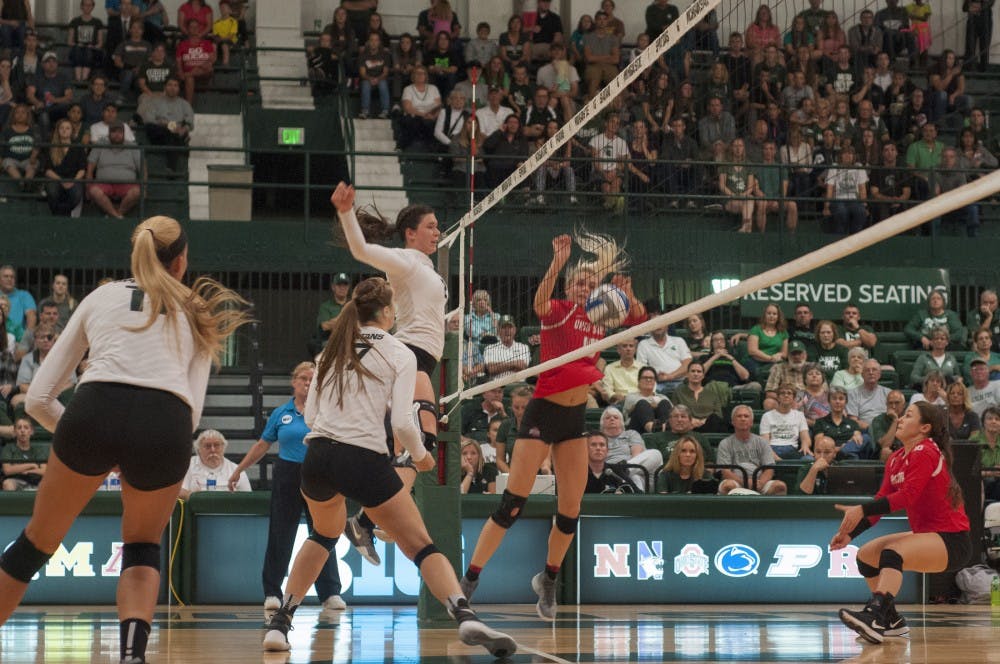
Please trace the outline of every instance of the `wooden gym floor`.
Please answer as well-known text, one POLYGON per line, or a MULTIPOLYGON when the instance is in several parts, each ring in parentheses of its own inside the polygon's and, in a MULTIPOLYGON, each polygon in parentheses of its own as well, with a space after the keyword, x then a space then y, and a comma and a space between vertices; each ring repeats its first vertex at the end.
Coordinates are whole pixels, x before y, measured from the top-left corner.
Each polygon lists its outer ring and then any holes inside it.
MULTIPOLYGON (((1000 611, 987 606, 901 606, 912 630, 908 638, 889 639, 880 647, 861 642, 836 619, 836 607, 811 605, 645 606, 592 605, 562 608, 554 626, 541 622, 530 605, 478 606, 484 620, 517 638, 520 651, 509 661, 560 664, 566 662, 895 662, 962 664, 1000 661, 1000 611)), ((473 664, 494 661, 485 650, 461 645, 453 628, 417 630, 415 607, 352 607, 344 612, 323 612, 312 606, 302 607, 295 615, 291 653, 263 653, 260 649, 262 612, 258 607, 202 606, 164 609, 157 617, 148 653, 152 664, 244 664, 249 662, 271 664, 365 662, 404 662, 473 664)), ((51 606, 22 608, 0 630, 0 663, 118 663, 118 624, 113 607, 51 606)))

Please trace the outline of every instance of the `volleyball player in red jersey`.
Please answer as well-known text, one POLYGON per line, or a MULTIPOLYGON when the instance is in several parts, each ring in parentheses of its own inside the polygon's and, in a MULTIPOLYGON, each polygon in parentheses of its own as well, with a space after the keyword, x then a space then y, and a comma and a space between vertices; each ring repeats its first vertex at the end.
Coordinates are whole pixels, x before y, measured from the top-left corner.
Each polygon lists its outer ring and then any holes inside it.
MULTIPOLYGON (((556 616, 555 579, 574 535, 586 482, 588 458, 584 430, 588 387, 603 376, 595 366, 600 353, 594 354, 540 374, 533 397, 526 408, 517 434, 516 451, 511 460, 508 484, 498 508, 486 522, 480 534, 467 571, 460 581, 466 597, 471 598, 481 571, 500 544, 507 531, 521 514, 539 468, 551 452, 554 472, 559 487, 557 513, 549 536, 545 570, 532 578, 532 587, 540 597, 536 607, 541 619, 552 621, 556 616)), ((609 275, 625 267, 628 258, 611 237, 577 231, 573 236, 561 235, 553 239, 553 259, 535 294, 534 309, 541 323, 541 360, 546 361, 600 340, 605 336, 605 328, 591 322, 584 311, 588 295, 609 275), (567 271, 565 278, 566 299, 553 299, 552 294, 562 269, 568 261, 574 240, 587 253, 595 257, 591 260, 581 259, 567 271)), ((633 295, 630 277, 615 273, 612 282, 624 291, 629 300, 629 316, 624 325, 634 325, 646 319, 645 307, 633 295)))
POLYGON ((952 473, 952 457, 946 417, 942 410, 926 401, 910 405, 900 419, 896 435, 904 444, 887 459, 883 482, 872 503, 851 506, 836 505, 844 514, 840 528, 830 542, 831 551, 841 549, 876 522, 883 515, 905 508, 912 531, 879 537, 863 545, 856 555, 858 570, 866 579, 873 595, 862 611, 841 609, 839 613, 841 621, 871 643, 882 643, 884 636, 902 636, 909 631, 904 619, 895 611, 894 598, 901 586, 903 570, 931 573, 958 570, 967 564, 971 554, 970 524, 964 511, 961 491, 952 473))

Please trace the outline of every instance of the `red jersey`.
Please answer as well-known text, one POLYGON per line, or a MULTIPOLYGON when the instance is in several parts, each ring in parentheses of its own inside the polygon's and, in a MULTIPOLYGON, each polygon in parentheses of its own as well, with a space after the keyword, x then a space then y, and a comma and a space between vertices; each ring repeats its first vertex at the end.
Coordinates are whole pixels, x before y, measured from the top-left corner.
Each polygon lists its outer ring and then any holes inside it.
MULTIPOLYGON (((593 324, 586 315, 584 308, 570 301, 550 299, 550 312, 541 319, 541 336, 540 361, 543 362, 599 341, 605 337, 606 331, 603 326, 593 324)), ((600 354, 596 351, 593 355, 579 359, 540 374, 534 392, 534 397, 540 398, 584 385, 589 385, 603 378, 603 374, 595 366, 600 354)), ((631 311, 623 325, 633 325, 643 321, 639 318, 634 318, 631 311)))
POLYGON ((176 59, 182 70, 186 73, 191 71, 199 66, 211 63, 215 50, 213 42, 203 39, 199 40, 193 39, 188 39, 179 43, 176 50, 176 59))
MULTIPOLYGON (((882 485, 875 498, 887 497, 892 511, 905 508, 913 533, 935 532, 961 532, 970 530, 970 524, 962 506, 953 507, 949 495, 951 476, 945 457, 932 439, 925 439, 907 453, 904 447, 895 451, 886 461, 885 472, 882 485)), ((871 524, 876 523, 879 517, 869 517, 871 524)))

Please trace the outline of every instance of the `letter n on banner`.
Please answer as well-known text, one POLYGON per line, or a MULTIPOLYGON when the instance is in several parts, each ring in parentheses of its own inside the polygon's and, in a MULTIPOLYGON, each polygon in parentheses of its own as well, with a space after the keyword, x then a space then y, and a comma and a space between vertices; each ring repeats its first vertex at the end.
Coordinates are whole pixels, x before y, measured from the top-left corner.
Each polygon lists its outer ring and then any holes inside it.
POLYGON ((631 576, 628 560, 630 553, 630 544, 594 544, 594 551, 595 559, 594 574, 595 578, 608 578, 612 576, 627 578, 631 576))

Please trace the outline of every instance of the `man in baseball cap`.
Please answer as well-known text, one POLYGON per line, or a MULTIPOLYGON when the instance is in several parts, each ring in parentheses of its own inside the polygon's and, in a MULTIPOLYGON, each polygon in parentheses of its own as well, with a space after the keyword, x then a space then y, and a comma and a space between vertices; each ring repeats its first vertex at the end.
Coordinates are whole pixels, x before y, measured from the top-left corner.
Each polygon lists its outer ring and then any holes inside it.
POLYGON ((351 279, 348 274, 341 272, 332 276, 330 283, 332 298, 322 303, 319 308, 316 321, 317 328, 315 333, 307 345, 310 354, 314 356, 320 353, 329 337, 334 323, 342 308, 350 299, 350 291, 351 279))
POLYGON ((774 364, 771 368, 767 379, 763 406, 765 410, 771 410, 777 407, 778 403, 777 396, 777 390, 780 385, 791 384, 799 391, 804 390, 804 373, 807 360, 807 350, 805 344, 800 339, 794 339, 788 342, 788 359, 774 364))
POLYGON ((42 136, 48 138, 56 122, 64 117, 74 97, 73 88, 70 79, 59 71, 58 56, 52 51, 46 51, 42 56, 40 70, 26 89, 26 98, 34 113, 42 136))

